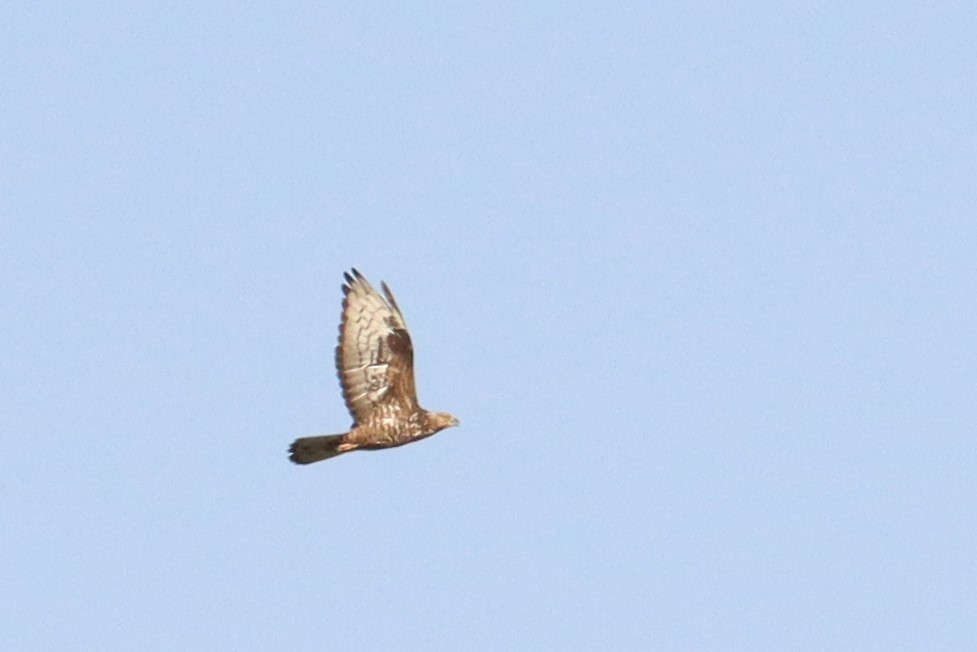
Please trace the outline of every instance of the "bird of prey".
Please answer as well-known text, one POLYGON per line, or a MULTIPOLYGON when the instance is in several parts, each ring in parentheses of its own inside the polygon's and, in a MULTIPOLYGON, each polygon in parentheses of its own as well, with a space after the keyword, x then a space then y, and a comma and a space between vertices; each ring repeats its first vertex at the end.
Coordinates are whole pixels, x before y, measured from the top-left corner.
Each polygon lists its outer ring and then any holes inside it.
POLYGON ((352 428, 344 434, 312 436, 296 439, 290 447, 290 460, 297 464, 309 464, 359 449, 372 450, 396 447, 428 437, 446 428, 459 425, 459 421, 450 413, 426 411, 419 406, 416 395, 413 366, 413 347, 403 316, 390 290, 385 283, 381 283, 383 295, 377 292, 363 275, 354 269, 345 276, 343 309, 340 327, 339 343, 336 349, 336 364, 345 402, 353 420, 352 428))

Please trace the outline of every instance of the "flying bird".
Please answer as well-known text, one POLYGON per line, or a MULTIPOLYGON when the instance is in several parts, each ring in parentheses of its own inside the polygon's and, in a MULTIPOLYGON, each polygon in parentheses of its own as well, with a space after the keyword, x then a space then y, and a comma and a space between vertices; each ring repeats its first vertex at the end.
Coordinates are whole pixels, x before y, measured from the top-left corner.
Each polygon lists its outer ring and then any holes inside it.
POLYGON ((381 283, 382 295, 376 291, 362 274, 354 269, 345 276, 343 307, 338 345, 336 349, 336 363, 344 400, 353 420, 352 429, 342 434, 304 437, 294 441, 290 448, 290 460, 297 464, 310 464, 356 450, 373 450, 396 447, 428 437, 446 428, 459 425, 459 420, 449 413, 426 411, 418 405, 415 387, 412 343, 402 314, 390 290, 385 283, 381 283))

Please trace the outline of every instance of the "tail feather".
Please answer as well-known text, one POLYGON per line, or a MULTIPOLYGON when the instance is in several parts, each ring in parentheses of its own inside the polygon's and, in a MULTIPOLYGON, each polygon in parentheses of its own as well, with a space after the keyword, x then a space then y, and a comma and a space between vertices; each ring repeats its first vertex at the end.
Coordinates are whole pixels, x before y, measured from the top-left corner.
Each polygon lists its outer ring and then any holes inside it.
POLYGON ((353 449, 355 447, 344 443, 345 434, 304 437, 295 440, 291 445, 289 450, 290 454, 289 459, 296 464, 309 464, 331 458, 353 449))

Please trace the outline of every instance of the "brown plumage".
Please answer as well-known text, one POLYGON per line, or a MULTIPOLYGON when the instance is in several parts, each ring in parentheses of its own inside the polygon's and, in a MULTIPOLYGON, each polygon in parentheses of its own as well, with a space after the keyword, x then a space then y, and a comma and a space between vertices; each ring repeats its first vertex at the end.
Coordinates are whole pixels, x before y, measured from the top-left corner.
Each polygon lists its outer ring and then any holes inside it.
POLYGON ((344 299, 339 341, 336 351, 336 364, 344 398, 354 422, 350 431, 343 434, 306 437, 295 440, 290 447, 290 460, 297 464, 309 464, 358 449, 380 449, 400 446, 432 435, 445 428, 458 425, 458 419, 447 413, 426 411, 418 405, 414 381, 412 343, 403 317, 391 292, 385 283, 381 283, 383 295, 379 294, 358 271, 345 274, 344 299))

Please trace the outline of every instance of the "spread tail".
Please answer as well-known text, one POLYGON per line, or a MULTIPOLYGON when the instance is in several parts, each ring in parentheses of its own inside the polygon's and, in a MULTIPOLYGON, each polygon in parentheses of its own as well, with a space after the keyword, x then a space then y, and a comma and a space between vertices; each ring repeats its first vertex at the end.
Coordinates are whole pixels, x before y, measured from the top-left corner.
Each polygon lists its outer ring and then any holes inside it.
POLYGON ((290 454, 289 458, 293 463, 305 465, 331 458, 354 449, 355 445, 344 443, 345 434, 306 437, 295 440, 291 445, 289 450, 290 454))

